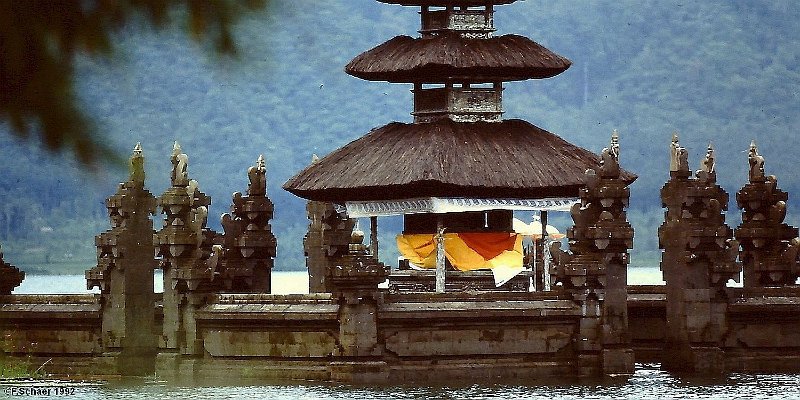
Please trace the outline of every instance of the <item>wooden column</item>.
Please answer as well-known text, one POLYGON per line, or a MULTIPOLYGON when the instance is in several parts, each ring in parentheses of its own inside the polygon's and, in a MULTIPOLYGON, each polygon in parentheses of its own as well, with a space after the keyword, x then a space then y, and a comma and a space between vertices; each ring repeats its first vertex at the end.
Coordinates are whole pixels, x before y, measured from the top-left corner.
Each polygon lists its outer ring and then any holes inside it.
POLYGON ((375 260, 379 260, 378 234, 377 233, 378 227, 377 220, 377 216, 370 216, 370 251, 375 260))
POLYGON ((547 243, 548 234, 546 230, 548 222, 548 213, 545 209, 540 212, 541 217, 540 220, 542 228, 542 236, 541 240, 542 246, 542 259, 543 281, 543 290, 548 292, 551 288, 550 269, 549 252, 547 248, 548 244, 547 243))
POLYGON ((445 264, 444 241, 444 235, 443 218, 440 213, 437 217, 437 233, 435 237, 437 246, 436 251, 437 251, 436 264, 436 276, 435 291, 438 293, 445 293, 445 264))

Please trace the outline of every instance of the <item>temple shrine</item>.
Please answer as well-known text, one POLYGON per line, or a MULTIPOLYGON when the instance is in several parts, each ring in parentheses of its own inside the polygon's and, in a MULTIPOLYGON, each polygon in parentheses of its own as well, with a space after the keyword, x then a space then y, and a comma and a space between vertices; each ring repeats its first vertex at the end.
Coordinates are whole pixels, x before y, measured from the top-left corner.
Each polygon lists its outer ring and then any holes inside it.
MULTIPOLYGON (((454 289, 469 287, 486 289, 506 283, 525 270, 523 263, 522 236, 513 231, 513 211, 541 211, 545 226, 547 211, 567 211, 578 202, 579 190, 584 184, 584 171, 598 167, 599 157, 523 120, 503 120, 502 95, 504 82, 550 78, 568 69, 572 62, 529 39, 518 35, 494 36, 494 6, 514 3, 510 1, 444 0, 401 0, 381 2, 421 8, 420 37, 398 36, 356 57, 345 68, 346 73, 366 80, 413 84, 413 123, 392 122, 314 162, 287 182, 283 188, 310 201, 334 203, 341 215, 349 218, 370 217, 375 228, 377 216, 404 215, 404 230, 396 240, 401 254, 413 267, 436 269, 436 283, 423 271, 393 271, 389 278, 391 287, 434 286, 437 292, 445 291, 448 280, 465 284, 450 284, 454 289), (482 285, 478 270, 492 270, 494 281, 482 285)), ((622 170, 622 178, 630 185, 636 176, 622 170)), ((527 284, 505 286, 527 290, 527 284)), ((372 243, 376 243, 374 228, 372 243)))

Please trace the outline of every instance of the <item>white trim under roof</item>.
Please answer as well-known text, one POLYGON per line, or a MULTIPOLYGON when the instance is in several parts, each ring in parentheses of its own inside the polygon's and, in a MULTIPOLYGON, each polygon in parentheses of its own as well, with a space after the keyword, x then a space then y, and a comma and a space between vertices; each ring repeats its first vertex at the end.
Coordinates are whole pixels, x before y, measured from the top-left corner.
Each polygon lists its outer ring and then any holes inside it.
POLYGON ((572 206, 581 200, 577 198, 516 199, 489 199, 432 197, 400 200, 366 201, 347 202, 343 204, 335 204, 336 211, 340 213, 346 213, 349 218, 354 218, 424 213, 440 213, 495 210, 546 211, 569 211, 572 206))

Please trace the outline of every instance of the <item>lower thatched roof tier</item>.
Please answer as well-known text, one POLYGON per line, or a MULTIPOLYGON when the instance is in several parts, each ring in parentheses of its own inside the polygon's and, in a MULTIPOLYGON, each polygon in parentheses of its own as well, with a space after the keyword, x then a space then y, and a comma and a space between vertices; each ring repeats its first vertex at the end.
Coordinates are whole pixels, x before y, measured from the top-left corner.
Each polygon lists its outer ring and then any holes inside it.
POLYGON ((436 83, 461 80, 472 82, 514 81, 519 80, 548 78, 559 74, 570 67, 571 61, 551 51, 526 37, 515 35, 506 35, 484 39, 474 38, 465 38, 458 34, 445 34, 432 37, 414 38, 407 36, 398 36, 356 57, 344 69, 349 74, 363 79, 375 81, 436 83))
MULTIPOLYGON (((505 120, 501 122, 481 122, 463 123, 444 120, 430 123, 408 124, 395 122, 379 128, 333 152, 304 169, 285 183, 282 188, 298 196, 311 200, 333 202, 391 200, 427 197, 506 198, 535 199, 558 197, 578 197, 579 190, 584 184, 585 170, 599 165, 599 157, 587 150, 569 143, 557 136, 522 120, 505 120)), ((623 178, 631 182, 637 177, 625 171, 623 178)))

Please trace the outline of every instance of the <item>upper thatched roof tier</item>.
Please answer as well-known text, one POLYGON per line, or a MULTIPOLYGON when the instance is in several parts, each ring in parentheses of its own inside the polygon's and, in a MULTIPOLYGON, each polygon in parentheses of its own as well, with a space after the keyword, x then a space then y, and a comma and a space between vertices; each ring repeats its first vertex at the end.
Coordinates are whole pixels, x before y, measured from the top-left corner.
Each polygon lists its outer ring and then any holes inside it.
POLYGON ((510 4, 515 2, 518 0, 376 0, 379 2, 390 4, 396 4, 406 6, 463 6, 461 5, 470 6, 484 6, 488 4, 497 5, 501 5, 510 4))
POLYGON ((559 74, 570 67, 571 61, 555 53, 527 38, 517 35, 506 35, 484 39, 465 38, 457 34, 445 34, 432 37, 414 38, 407 36, 398 36, 356 57, 344 69, 349 74, 363 79, 375 81, 437 83, 462 80, 474 82, 514 81, 518 80, 548 78, 559 74))
MULTIPOLYGON (((431 197, 503 198, 536 199, 556 197, 578 197, 579 190, 584 184, 585 170, 599 165, 599 157, 585 149, 571 144, 557 136, 522 120, 508 120, 493 123, 485 122, 461 123, 444 120, 436 122, 416 124, 392 123, 377 129, 337 150, 309 166, 286 182, 282 188, 300 197, 312 200, 333 202, 390 200, 431 197)), ((623 171, 624 180, 633 181, 637 176, 623 171)))

